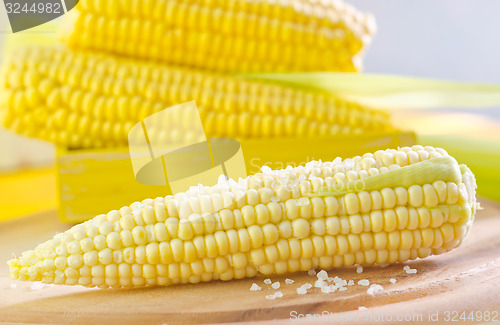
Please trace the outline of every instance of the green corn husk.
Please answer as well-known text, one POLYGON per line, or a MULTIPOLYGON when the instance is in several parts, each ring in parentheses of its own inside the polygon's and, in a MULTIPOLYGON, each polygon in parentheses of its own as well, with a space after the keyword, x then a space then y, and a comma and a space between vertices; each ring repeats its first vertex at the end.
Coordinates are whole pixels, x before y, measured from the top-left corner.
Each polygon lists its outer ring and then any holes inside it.
POLYGON ((493 200, 500 201, 500 141, 451 136, 446 136, 418 135, 418 143, 445 148, 449 154, 456 158, 460 162, 465 164, 474 172, 478 186, 477 191, 479 195, 493 200))
POLYGON ((356 193, 362 191, 370 191, 386 187, 392 188, 399 186, 407 188, 413 185, 422 185, 432 183, 437 180, 459 183, 462 179, 462 173, 459 165, 453 157, 444 157, 434 158, 407 166, 376 175, 350 182, 337 184, 333 189, 327 187, 320 189, 318 193, 314 193, 309 196, 337 196, 344 195, 348 193, 356 193))
POLYGON ((322 90, 336 95, 345 99, 357 102, 363 105, 375 107, 382 107, 393 110, 418 108, 423 109, 449 107, 460 108, 500 106, 500 85, 457 82, 392 75, 324 72, 315 73, 283 73, 261 74, 243 74, 245 78, 269 81, 297 87, 322 90))

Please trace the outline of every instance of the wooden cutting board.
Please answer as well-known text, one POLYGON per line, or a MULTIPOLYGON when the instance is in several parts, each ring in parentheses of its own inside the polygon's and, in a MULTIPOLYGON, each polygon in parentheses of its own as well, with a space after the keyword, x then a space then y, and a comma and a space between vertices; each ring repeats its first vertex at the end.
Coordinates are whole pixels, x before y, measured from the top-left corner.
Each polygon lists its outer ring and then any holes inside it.
POLYGON ((461 247, 446 254, 392 266, 367 268, 359 275, 354 268, 335 269, 329 271, 329 275, 356 282, 362 279, 384 286, 384 290, 373 295, 367 294, 367 287, 358 285, 348 286, 347 291, 324 294, 317 288, 313 288, 305 295, 297 295, 296 288, 305 283, 313 284, 317 277, 302 273, 271 277, 273 282, 280 281, 283 297, 268 301, 265 297, 276 291, 263 282, 263 277, 225 282, 218 281, 194 285, 179 285, 168 287, 111 290, 89 289, 81 287, 47 286, 40 289, 31 284, 8 279, 5 261, 14 253, 19 254, 69 227, 59 222, 54 211, 0 224, 0 322, 19 323, 66 324, 139 324, 213 323, 258 321, 275 324, 295 322, 300 315, 318 314, 316 320, 328 320, 338 323, 342 317, 358 317, 357 323, 383 322, 389 317, 411 317, 419 324, 444 324, 447 310, 461 324, 472 323, 471 319, 463 321, 459 319, 463 311, 475 311, 475 317, 488 311, 493 314, 500 312, 500 204, 482 200, 485 209, 479 212, 470 234, 461 247), (407 274, 403 269, 404 264, 417 269, 418 274, 407 274), (262 291, 252 292, 248 290, 254 282, 262 287, 262 291), (294 284, 284 284, 287 277, 294 280, 294 284), (398 281, 394 284, 389 282, 390 277, 398 281), (369 308, 358 312, 361 306, 369 308), (332 314, 319 316, 324 313, 332 314))

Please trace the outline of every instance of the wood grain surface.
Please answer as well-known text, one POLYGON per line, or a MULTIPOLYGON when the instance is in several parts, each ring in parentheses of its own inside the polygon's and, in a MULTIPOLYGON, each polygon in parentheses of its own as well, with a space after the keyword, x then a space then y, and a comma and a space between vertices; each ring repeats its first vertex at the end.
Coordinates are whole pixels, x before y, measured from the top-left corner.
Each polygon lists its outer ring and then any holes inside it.
MULTIPOLYGON (((226 282, 216 281, 204 284, 149 288, 106 290, 59 286, 32 287, 32 283, 13 281, 7 278, 7 268, 5 262, 13 253, 17 254, 36 245, 68 227, 59 222, 54 211, 0 224, 0 322, 14 323, 67 324, 166 324, 252 322, 263 324, 303 323, 297 317, 308 314, 319 314, 307 324, 320 323, 354 323, 395 323, 390 318, 402 317, 413 318, 406 324, 445 324, 446 311, 461 313, 473 311, 478 315, 487 311, 500 313, 500 204, 482 200, 485 209, 479 212, 470 233, 462 246, 451 252, 442 255, 391 266, 366 268, 360 275, 352 268, 335 269, 328 272, 330 276, 338 276, 347 280, 369 279, 371 283, 381 284, 385 289, 373 295, 367 294, 367 287, 357 285, 349 286, 346 291, 324 294, 317 288, 312 288, 307 295, 297 295, 296 288, 305 283, 314 284, 316 277, 303 272, 284 276, 272 276, 272 281, 280 281, 283 297, 268 301, 265 296, 274 292, 271 286, 263 283, 263 277, 226 282), (404 264, 417 269, 418 274, 407 274, 403 269, 404 264), (262 286, 262 291, 252 292, 248 289, 254 282, 262 286), (286 277, 295 280, 293 284, 284 284, 286 277), (398 280, 394 285, 388 281, 391 277, 398 280), (369 309, 359 311, 360 305, 369 309)), ((471 320, 450 323, 478 323, 471 320)))

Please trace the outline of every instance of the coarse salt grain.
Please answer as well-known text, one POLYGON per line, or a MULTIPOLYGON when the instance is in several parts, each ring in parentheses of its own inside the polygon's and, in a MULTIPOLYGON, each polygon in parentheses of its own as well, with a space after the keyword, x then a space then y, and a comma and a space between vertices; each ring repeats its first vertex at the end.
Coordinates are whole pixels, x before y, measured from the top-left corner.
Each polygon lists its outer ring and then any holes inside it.
POLYGON ((328 279, 328 275, 326 271, 322 270, 321 271, 317 273, 317 278, 321 280, 324 280, 328 279))
POLYGON ((280 298, 284 296, 283 295, 282 292, 278 291, 274 293, 274 295, 276 298, 280 298))
POLYGON ((300 295, 306 294, 307 293, 307 289, 302 286, 298 288, 297 289, 297 293, 300 295))
POLYGON ((258 291, 262 289, 260 286, 255 283, 253 283, 250 289, 250 291, 258 291))
POLYGON ((262 174, 263 173, 272 173, 272 169, 268 166, 265 165, 261 167, 262 174))
POLYGON ((314 287, 323 288, 321 287, 327 286, 327 283, 324 281, 320 279, 319 279, 315 282, 314 287))
POLYGON ((306 283, 302 286, 307 289, 313 288, 312 287, 312 285, 310 283, 306 283))
POLYGON ((379 291, 382 291, 383 289, 384 288, 380 285, 376 284, 372 284, 370 287, 370 288, 367 289, 367 293, 370 295, 372 295, 379 291))
POLYGON ((309 270, 308 271, 308 275, 312 276, 316 275, 316 270, 315 269, 311 269, 309 270))
POLYGON ((324 286, 322 287, 321 288, 321 292, 324 293, 330 293, 330 287, 328 286, 324 286))
POLYGON ((362 266, 358 266, 356 270, 357 273, 359 274, 363 272, 363 267, 362 266))
POLYGON ((17 287, 17 284, 15 283, 10 283, 10 288, 13 289, 17 287))
POLYGON ((275 282, 273 283, 272 283, 271 287, 274 289, 278 289, 280 286, 280 282, 275 282))
POLYGON ((355 284, 354 280, 349 280, 348 284, 346 285, 351 286, 355 284))
POLYGON ((337 290, 340 291, 345 291, 348 289, 345 287, 341 287, 337 290))
POLYGON ((271 284, 272 283, 271 279, 265 279, 263 282, 266 284, 271 284))
POLYGON ((396 284, 396 279, 394 278, 390 278, 390 280, 389 281, 394 284, 395 282, 396 284))
POLYGON ((358 309, 358 310, 362 311, 360 310, 365 310, 369 309, 363 306, 359 306, 358 309))
POLYGON ((358 285, 367 286, 370 284, 369 280, 365 279, 361 279, 363 280, 358 281, 358 285))
POLYGON ((266 297, 264 298, 271 300, 277 298, 273 295, 266 295, 266 297))
POLYGON ((294 283, 294 280, 290 279, 285 279, 285 283, 287 284, 291 284, 294 283))
POLYGON ((31 290, 38 290, 42 289, 45 285, 44 283, 40 282, 36 282, 31 285, 31 290))
POLYGON ((404 266, 406 267, 403 267, 403 271, 404 269, 406 273, 409 274, 415 274, 417 273, 417 269, 412 269, 408 266, 404 266))

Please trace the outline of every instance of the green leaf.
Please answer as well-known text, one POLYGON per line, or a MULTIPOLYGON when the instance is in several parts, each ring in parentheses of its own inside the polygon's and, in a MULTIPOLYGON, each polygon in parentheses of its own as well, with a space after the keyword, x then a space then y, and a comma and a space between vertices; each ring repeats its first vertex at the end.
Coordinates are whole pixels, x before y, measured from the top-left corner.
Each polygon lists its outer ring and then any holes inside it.
POLYGON ((246 79, 263 80, 296 87, 325 91, 344 99, 354 101, 364 105, 375 107, 383 107, 389 109, 403 109, 424 108, 451 107, 455 108, 486 107, 500 106, 500 85, 457 82, 391 75, 324 72, 316 72, 312 73, 278 73, 256 74, 239 74, 246 79))
POLYGON ((457 136, 420 135, 417 136, 419 144, 436 146, 444 149, 460 163, 466 164, 474 174, 476 178, 478 187, 476 192, 480 195, 500 202, 500 192, 499 188, 500 180, 500 141, 475 139, 457 136))
POLYGON ((421 185, 433 183, 434 181, 439 180, 458 183, 462 181, 462 173, 456 160, 448 156, 434 158, 385 172, 380 174, 349 182, 336 184, 331 188, 326 187, 319 190, 318 193, 312 193, 308 196, 336 196, 363 191, 368 191, 379 190, 387 187, 392 188, 400 186, 407 188, 413 185, 421 185))

